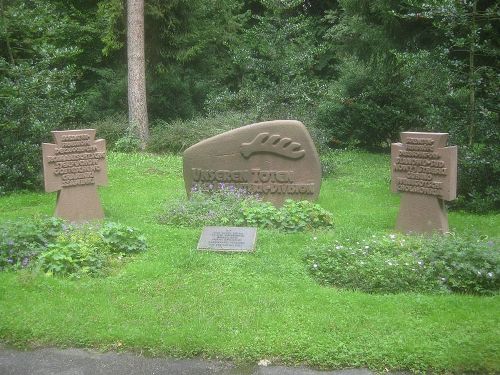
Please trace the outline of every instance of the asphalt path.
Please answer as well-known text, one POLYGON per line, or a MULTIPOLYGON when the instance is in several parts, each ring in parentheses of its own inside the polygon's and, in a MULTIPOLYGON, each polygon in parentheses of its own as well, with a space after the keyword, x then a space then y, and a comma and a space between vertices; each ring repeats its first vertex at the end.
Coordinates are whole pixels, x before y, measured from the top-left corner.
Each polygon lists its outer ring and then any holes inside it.
POLYGON ((177 375, 311 375, 370 375, 375 374, 367 369, 351 369, 331 371, 323 371, 302 367, 295 367, 275 366, 264 361, 259 364, 255 364, 244 366, 238 366, 231 362, 213 360, 195 359, 152 358, 130 353, 119 353, 111 352, 103 353, 91 350, 81 349, 65 349, 47 348, 23 351, 0 346, 0 375, 105 375, 114 374, 125 375, 129 374, 146 375, 158 375, 162 374, 177 375))

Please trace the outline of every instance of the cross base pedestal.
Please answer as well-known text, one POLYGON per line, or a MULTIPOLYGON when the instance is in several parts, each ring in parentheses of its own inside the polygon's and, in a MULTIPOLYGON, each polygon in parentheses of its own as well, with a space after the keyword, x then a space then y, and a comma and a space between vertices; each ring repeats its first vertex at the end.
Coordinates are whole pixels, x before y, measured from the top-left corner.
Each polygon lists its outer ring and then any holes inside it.
POLYGON ((101 220, 104 218, 104 214, 95 185, 81 185, 79 186, 66 187, 58 192, 55 216, 74 222, 81 222, 93 220, 101 220))
POLYGON ((397 230, 406 233, 432 233, 436 232, 445 233, 449 231, 446 208, 443 200, 435 196, 410 193, 404 193, 401 198, 399 215, 398 215, 396 227, 397 230))

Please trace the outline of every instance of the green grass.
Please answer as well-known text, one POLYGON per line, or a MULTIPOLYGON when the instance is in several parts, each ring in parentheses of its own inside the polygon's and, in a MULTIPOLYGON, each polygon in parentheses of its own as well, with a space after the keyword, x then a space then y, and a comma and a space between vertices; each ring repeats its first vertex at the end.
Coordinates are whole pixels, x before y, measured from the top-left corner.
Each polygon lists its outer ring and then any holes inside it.
MULTIPOLYGON (((327 242, 338 237, 361 236, 393 231, 400 197, 389 192, 389 156, 344 151, 335 156, 339 167, 337 174, 323 182, 319 203, 335 215, 336 229, 314 233, 287 234, 259 229, 256 253, 250 254, 221 254, 195 251, 201 229, 181 229, 157 224, 155 218, 167 201, 184 196, 181 157, 164 156, 109 154, 109 186, 99 189, 107 219, 141 228, 148 240, 151 248, 108 278, 72 280, 35 275, 26 272, 0 274, 0 336, 4 342, 19 346, 56 345, 139 351, 152 355, 196 356, 227 358, 246 363, 268 357, 275 363, 302 364, 325 368, 367 367, 380 370, 389 369, 428 370, 439 372, 500 372, 499 297, 420 295, 416 294, 372 295, 320 286, 308 274, 303 259, 305 248, 311 242, 327 242)), ((0 221, 37 214, 51 214, 55 205, 55 194, 20 193, 0 198, 0 221)), ((482 216, 454 212, 449 214, 450 227, 453 231, 499 237, 500 214, 482 216)))

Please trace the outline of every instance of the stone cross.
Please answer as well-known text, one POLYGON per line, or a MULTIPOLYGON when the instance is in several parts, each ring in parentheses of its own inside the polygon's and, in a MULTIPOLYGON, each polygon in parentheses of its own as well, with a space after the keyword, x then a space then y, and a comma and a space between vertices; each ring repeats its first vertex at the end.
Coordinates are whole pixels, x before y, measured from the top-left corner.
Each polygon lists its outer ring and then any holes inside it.
POLYGON ((392 192, 402 192, 399 215, 397 220, 396 229, 407 233, 411 232, 416 233, 448 232, 448 221, 444 200, 452 200, 456 198, 457 163, 457 146, 446 147, 448 133, 402 132, 401 137, 401 143, 392 143, 391 148, 392 178, 391 187, 392 192))
POLYGON ((105 139, 95 140, 96 129, 56 131, 52 132, 56 144, 42 143, 45 191, 50 192, 58 191, 55 216, 74 222, 103 219, 104 215, 97 192, 97 185, 107 185, 107 177, 105 155, 105 139))

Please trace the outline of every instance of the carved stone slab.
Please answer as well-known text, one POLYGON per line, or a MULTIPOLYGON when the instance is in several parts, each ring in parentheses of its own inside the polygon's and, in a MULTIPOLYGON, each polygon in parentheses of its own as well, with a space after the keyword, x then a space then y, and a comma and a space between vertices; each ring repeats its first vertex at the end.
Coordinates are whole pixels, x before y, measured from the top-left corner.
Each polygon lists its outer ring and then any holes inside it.
POLYGON ((448 133, 402 132, 401 137, 402 143, 392 143, 391 148, 392 176, 391 191, 403 193, 400 205, 400 210, 397 221, 396 229, 403 232, 425 233, 438 232, 448 232, 448 220, 444 200, 452 200, 456 198, 457 163, 457 146, 446 147, 448 133))
POLYGON ((321 168, 319 158, 311 137, 301 122, 289 120, 278 120, 248 125, 202 141, 184 151, 184 180, 188 196, 194 188, 209 191, 232 186, 260 196, 265 200, 280 206, 286 199, 305 200, 315 200, 319 194, 321 181, 321 168))
POLYGON ((252 227, 205 227, 200 237, 197 249, 200 250, 225 251, 244 252, 250 252, 254 250, 256 238, 257 229, 252 227))
POLYGON ((105 155, 105 143, 103 139, 95 140, 96 129, 86 129, 82 130, 52 131, 55 144, 42 143, 45 190, 49 192, 58 191, 55 215, 73 222, 103 219, 104 215, 97 192, 97 185, 107 185, 107 177, 105 155))

